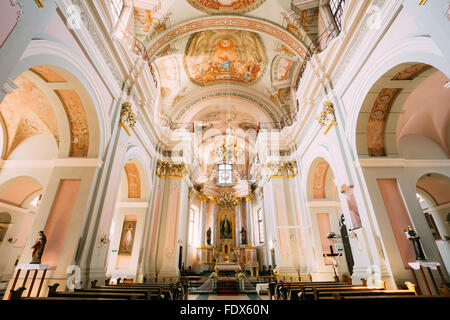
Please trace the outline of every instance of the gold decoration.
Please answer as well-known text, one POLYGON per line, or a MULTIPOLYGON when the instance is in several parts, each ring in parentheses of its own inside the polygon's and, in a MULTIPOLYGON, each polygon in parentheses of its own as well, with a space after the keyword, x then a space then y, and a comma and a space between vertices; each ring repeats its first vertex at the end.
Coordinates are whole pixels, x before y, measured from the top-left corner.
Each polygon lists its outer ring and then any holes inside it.
POLYGON ((35 0, 35 1, 37 4, 39 8, 44 8, 45 7, 42 1, 43 0, 35 0))
POLYGON ((202 193, 202 195, 201 193, 199 197, 201 201, 202 202, 206 202, 208 198, 207 196, 202 193))
POLYGON ((119 124, 118 125, 124 128, 128 135, 130 136, 129 128, 133 128, 135 126, 136 122, 138 119, 137 115, 132 111, 132 104, 129 102, 124 102, 122 105, 119 124))
POLYGON ((286 161, 270 162, 266 163, 263 168, 263 174, 266 175, 270 176, 272 178, 280 178, 284 177, 284 173, 286 172, 289 178, 292 178, 298 175, 297 163, 296 160, 289 160, 291 161, 286 161))
POLYGON ((183 162, 179 163, 175 163, 171 161, 166 161, 158 160, 157 163, 155 175, 161 178, 165 178, 169 173, 169 178, 181 178, 185 176, 188 172, 188 170, 186 166, 183 162))
POLYGON ((324 133, 325 136, 325 133, 326 135, 333 125, 337 125, 337 121, 336 123, 334 108, 332 103, 326 100, 323 104, 323 109, 320 115, 316 117, 321 127, 327 127, 327 128, 324 133))
POLYGON ((231 207, 235 206, 240 203, 239 202, 240 199, 235 197, 233 194, 233 192, 227 191, 220 193, 218 200, 217 198, 217 204, 221 207, 231 207))

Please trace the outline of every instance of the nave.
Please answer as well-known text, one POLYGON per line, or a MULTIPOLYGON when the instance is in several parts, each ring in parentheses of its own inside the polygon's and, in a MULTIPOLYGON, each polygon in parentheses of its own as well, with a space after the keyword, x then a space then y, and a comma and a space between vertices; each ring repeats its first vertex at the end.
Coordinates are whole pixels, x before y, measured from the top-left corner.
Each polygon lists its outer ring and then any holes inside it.
POLYGON ((447 0, 376 0, 5 0, 0 3, 0 290, 3 300, 40 301, 168 300, 172 301, 243 300, 303 303, 310 301, 448 301, 450 294, 450 48, 450 7, 447 0))

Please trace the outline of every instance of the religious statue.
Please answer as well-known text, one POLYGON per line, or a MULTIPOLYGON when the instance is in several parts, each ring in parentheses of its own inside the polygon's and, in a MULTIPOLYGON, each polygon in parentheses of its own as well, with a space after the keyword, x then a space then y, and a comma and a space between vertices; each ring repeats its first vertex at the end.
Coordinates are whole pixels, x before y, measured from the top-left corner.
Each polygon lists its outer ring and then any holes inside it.
POLYGON ((408 239, 412 241, 414 248, 416 256, 416 260, 418 261, 422 261, 426 260, 425 254, 424 253, 420 242, 420 238, 415 231, 411 226, 407 226, 409 227, 404 231, 408 239))
POLYGON ((244 245, 248 244, 247 243, 247 233, 244 227, 242 227, 240 234, 241 232, 241 243, 244 245))
POLYGON ((29 263, 32 264, 41 264, 41 260, 43 252, 45 247, 46 241, 47 241, 43 231, 41 231, 37 234, 39 234, 39 238, 36 242, 32 247, 33 251, 32 256, 32 261, 29 263))
POLYGON ((206 236, 207 240, 206 238, 207 245, 211 245, 211 236, 212 230, 211 232, 211 228, 210 226, 208 230, 207 231, 206 236))

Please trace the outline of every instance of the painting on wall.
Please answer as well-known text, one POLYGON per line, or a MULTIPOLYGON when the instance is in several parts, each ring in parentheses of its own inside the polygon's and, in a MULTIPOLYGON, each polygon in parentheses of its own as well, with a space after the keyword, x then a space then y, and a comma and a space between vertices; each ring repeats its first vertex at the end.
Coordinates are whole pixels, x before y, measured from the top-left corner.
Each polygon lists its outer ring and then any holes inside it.
POLYGON ((354 192, 353 187, 350 187, 345 184, 341 186, 341 192, 345 194, 346 196, 352 225, 352 229, 355 229, 362 228, 362 224, 359 212, 354 194, 354 192))
POLYGON ((211 14, 222 14, 227 13, 242 14, 250 11, 258 7, 267 0, 187 0, 192 6, 204 12, 211 14))
POLYGON ((219 224, 218 226, 219 232, 218 231, 219 239, 220 240, 233 240, 234 238, 233 227, 234 229, 234 215, 232 211, 230 210, 223 210, 219 212, 218 220, 219 224))
POLYGON ((186 72, 190 80, 199 85, 203 86, 220 82, 236 82, 242 84, 252 84, 258 81, 264 73, 267 63, 267 58, 264 45, 261 37, 257 34, 252 32, 239 30, 208 30, 195 33, 190 38, 186 47, 184 62, 186 72))
POLYGON ((127 255, 131 256, 134 242, 136 227, 136 221, 124 221, 120 242, 118 254, 121 255, 127 255))

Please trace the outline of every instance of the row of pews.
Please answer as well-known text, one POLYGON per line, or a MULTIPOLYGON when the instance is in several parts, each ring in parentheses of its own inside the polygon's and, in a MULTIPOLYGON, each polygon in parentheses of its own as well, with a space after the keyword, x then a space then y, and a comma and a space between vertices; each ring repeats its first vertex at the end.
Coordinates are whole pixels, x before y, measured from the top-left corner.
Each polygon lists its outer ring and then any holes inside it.
MULTIPOLYGON (((415 288, 415 285, 408 282, 407 285, 408 289, 387 290, 382 281, 379 287, 368 287, 364 285, 353 285, 350 283, 334 282, 336 281, 328 282, 324 281, 322 282, 273 282, 269 283, 269 291, 270 299, 281 300, 345 300, 368 299, 406 299, 419 297, 415 288)), ((441 296, 435 296, 431 298, 434 298, 450 299, 449 297, 441 296)), ((427 298, 421 295, 420 298, 427 298)))
POLYGON ((175 283, 124 283, 110 284, 107 279, 104 286, 98 286, 97 280, 91 281, 91 288, 81 289, 75 289, 72 291, 58 291, 59 284, 57 283, 49 286, 48 297, 40 297, 36 298, 28 297, 21 297, 26 288, 22 287, 11 291, 10 300, 17 300, 21 299, 26 300, 188 300, 188 291, 189 283, 186 279, 181 279, 175 283))

